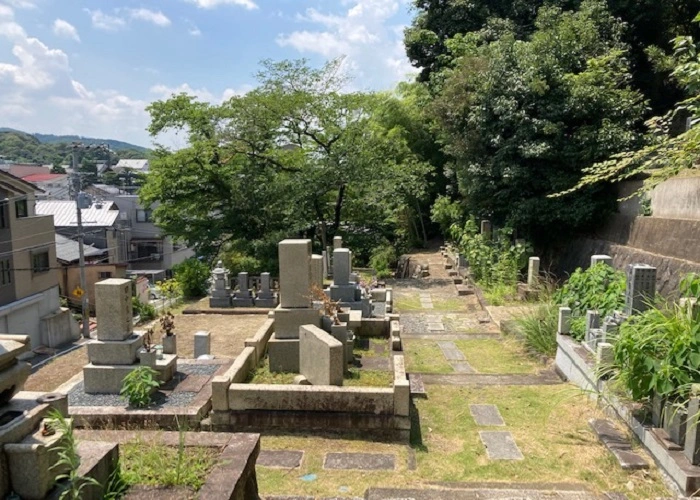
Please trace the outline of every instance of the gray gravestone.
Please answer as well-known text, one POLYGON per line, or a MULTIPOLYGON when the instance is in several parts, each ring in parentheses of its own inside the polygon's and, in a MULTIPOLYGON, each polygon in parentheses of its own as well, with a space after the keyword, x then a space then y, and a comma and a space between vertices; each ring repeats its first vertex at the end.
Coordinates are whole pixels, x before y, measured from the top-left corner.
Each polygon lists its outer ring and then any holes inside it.
POLYGON ((571 327, 571 316, 572 310, 568 307, 559 307, 558 328, 558 333, 562 335, 569 335, 571 327))
POLYGON ((529 257, 528 274, 528 279, 527 283, 530 288, 537 288, 539 282, 540 257, 529 257))
POLYGON ((516 444, 511 432, 497 431, 479 431, 480 437, 486 449, 489 459, 494 460, 523 460, 524 458, 516 444))
POLYGON ((654 299, 656 291, 656 268, 645 264, 630 264, 627 269, 627 283, 625 313, 629 315, 645 311, 648 307, 648 302, 654 299))
POLYGON ((194 354, 195 360, 201 356, 205 355, 209 355, 211 351, 211 336, 210 332, 206 331, 197 331, 194 336, 194 354))
POLYGON ((612 267, 613 265, 613 260, 611 256, 605 255, 593 255, 591 258, 591 264, 590 262, 591 267, 599 263, 603 263, 612 267))
POLYGON ((495 405, 485 404, 469 404, 471 414, 478 426, 505 426, 505 422, 502 418, 498 409, 495 405))
POLYGON ((305 239, 287 239, 279 243, 280 293, 281 308, 311 308, 311 240, 305 239))

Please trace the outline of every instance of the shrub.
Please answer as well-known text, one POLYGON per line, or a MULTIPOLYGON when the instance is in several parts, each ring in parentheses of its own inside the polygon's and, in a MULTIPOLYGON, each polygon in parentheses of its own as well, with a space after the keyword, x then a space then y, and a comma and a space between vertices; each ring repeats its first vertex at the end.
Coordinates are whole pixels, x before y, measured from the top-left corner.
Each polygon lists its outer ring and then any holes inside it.
POLYGON ((133 312, 134 316, 140 315, 141 321, 149 321, 155 318, 157 313, 155 307, 148 303, 144 303, 140 301, 138 297, 132 297, 133 312))
POLYGON ((447 196, 438 196, 431 209, 431 220, 439 225, 444 236, 449 236, 450 228, 455 224, 460 225, 463 215, 463 210, 458 201, 453 201, 447 196))
POLYGON ((157 381, 158 374, 155 370, 147 366, 141 366, 136 368, 124 377, 120 395, 128 401, 129 405, 135 408, 144 408, 150 405, 152 390, 161 384, 157 381))
POLYGON ((604 263, 598 263, 584 271, 580 267, 573 273, 563 287, 554 293, 554 301, 557 305, 571 308, 572 313, 571 336, 578 340, 582 340, 585 328, 585 316, 587 310, 597 310, 602 317, 606 316, 617 310, 621 309, 624 305, 624 294, 626 287, 626 278, 624 272, 618 271, 604 263))
POLYGON ((390 245, 383 245, 383 246, 376 248, 373 252, 370 258, 370 265, 376 272, 377 277, 381 279, 393 277, 393 273, 391 269, 396 267, 398 259, 396 251, 394 247, 390 245))
POLYGON ((208 292, 210 272, 209 267, 204 263, 196 259, 189 259, 173 267, 174 277, 181 287, 182 293, 185 298, 197 298, 205 296, 208 292))
POLYGON ((558 324, 558 307, 551 303, 546 303, 523 317, 517 320, 517 322, 525 338, 525 345, 529 351, 539 353, 548 356, 553 356, 557 351, 556 335, 558 324))
POLYGON ((263 263, 255 257, 250 256, 238 251, 229 251, 222 254, 221 257, 224 266, 232 275, 236 275, 241 272, 247 272, 252 275, 256 275, 264 272, 263 267, 263 263))

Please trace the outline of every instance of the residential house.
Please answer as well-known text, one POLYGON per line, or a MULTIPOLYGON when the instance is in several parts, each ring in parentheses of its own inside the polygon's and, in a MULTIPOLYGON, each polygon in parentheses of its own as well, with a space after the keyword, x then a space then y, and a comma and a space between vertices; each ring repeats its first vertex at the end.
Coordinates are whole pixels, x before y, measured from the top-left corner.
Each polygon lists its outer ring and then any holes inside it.
POLYGON ((51 170, 51 166, 49 165, 27 164, 13 163, 9 163, 0 165, 0 170, 4 171, 16 177, 23 178, 30 175, 41 174, 49 174, 51 170))
POLYGON ((32 174, 21 178, 35 185, 41 190, 37 195, 37 199, 42 200, 70 200, 70 179, 68 174, 32 174))
MULTIPOLYGON (((107 262, 112 264, 121 263, 126 263, 128 259, 128 249, 127 244, 129 240, 128 227, 121 222, 119 208, 115 202, 97 200, 89 208, 81 210, 81 215, 86 244, 94 246, 107 251, 107 262)), ((38 214, 54 216, 55 233, 74 239, 78 232, 76 201, 50 200, 37 201, 36 208, 38 214)))
MULTIPOLYGON (((62 295, 68 298, 69 302, 78 308, 81 304, 81 298, 77 297, 74 293, 80 286, 79 242, 56 233, 55 237, 56 245, 56 255, 59 265, 57 270, 59 277, 59 285, 62 295)), ((102 249, 89 245, 84 245, 86 288, 90 310, 94 312, 95 302, 95 284, 100 281, 111 278, 126 278, 127 263, 108 263, 107 249, 102 249)))
POLYGON ((149 160, 143 159, 122 159, 114 166, 112 168, 113 171, 118 174, 127 171, 144 174, 149 172, 150 165, 149 160))
POLYGON ((0 333, 30 335, 32 347, 46 346, 54 347, 79 337, 79 329, 69 310, 61 307, 58 278, 55 268, 57 267, 54 223, 52 217, 43 215, 36 211, 36 186, 0 170, 0 333))

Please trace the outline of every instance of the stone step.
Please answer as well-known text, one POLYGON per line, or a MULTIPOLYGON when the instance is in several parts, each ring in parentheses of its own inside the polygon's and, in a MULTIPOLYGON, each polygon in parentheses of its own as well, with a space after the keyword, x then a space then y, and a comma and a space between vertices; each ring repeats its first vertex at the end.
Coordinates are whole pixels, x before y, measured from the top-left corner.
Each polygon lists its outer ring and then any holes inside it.
POLYGON ((424 383, 420 374, 410 373, 408 374, 410 386, 410 392, 412 397, 418 397, 427 398, 427 395, 424 383))
POLYGON ((650 467, 644 458, 632 451, 631 443, 623 433, 616 429, 611 421, 604 419, 592 419, 588 422, 592 429, 601 441, 615 457, 622 468, 627 470, 646 469, 650 467))

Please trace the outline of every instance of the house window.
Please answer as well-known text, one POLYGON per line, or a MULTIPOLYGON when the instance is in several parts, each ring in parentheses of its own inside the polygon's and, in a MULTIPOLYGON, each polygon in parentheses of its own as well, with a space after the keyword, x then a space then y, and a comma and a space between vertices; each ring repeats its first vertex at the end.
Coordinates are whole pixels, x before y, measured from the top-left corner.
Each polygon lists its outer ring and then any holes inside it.
POLYGON ((0 228, 5 228, 9 227, 8 224, 8 204, 5 202, 1 202, 0 205, 0 228))
POLYGON ((112 277, 112 273, 110 272, 99 272, 99 278, 100 280, 109 279, 112 277))
POLYGON ((142 241, 135 244, 136 245, 134 258, 140 260, 153 260, 158 261, 162 260, 162 252, 163 248, 162 241, 142 241))
POLYGON ((137 216, 137 222, 150 222, 151 220, 152 211, 150 210, 137 210, 136 214, 137 216))
POLYGON ((49 251, 44 251, 42 252, 32 254, 32 271, 35 273, 40 273, 49 271, 50 267, 49 262, 49 251))
POLYGON ((27 200, 25 199, 20 199, 22 200, 17 200, 15 203, 15 207, 16 217, 19 218, 23 218, 28 216, 28 207, 27 200))
POLYGON ((7 285, 11 283, 11 268, 9 259, 0 260, 0 285, 7 285))

